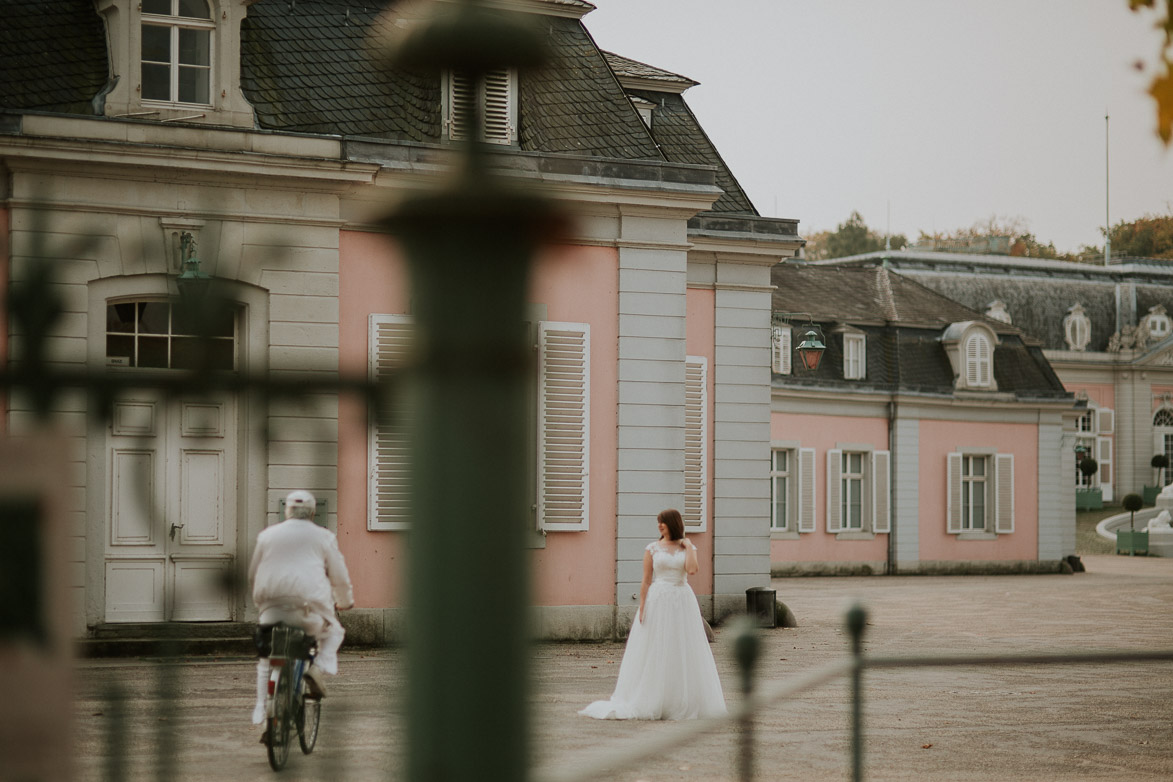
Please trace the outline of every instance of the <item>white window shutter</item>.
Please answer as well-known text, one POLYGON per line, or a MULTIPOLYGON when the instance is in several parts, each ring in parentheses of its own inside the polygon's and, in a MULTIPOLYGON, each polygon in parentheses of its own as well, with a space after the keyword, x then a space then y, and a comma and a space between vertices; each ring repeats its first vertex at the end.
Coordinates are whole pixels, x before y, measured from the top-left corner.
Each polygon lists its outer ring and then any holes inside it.
POLYGON ((792 330, 788 327, 779 327, 772 330, 772 371, 776 374, 789 375, 792 371, 791 357, 792 353, 792 330))
MULTIPOLYGON (((411 459, 408 438, 408 421, 402 393, 396 393, 389 406, 379 410, 369 436, 368 453, 368 504, 367 525, 370 530, 407 529, 410 521, 410 495, 412 486, 411 459)), ((369 373, 372 380, 377 380, 403 367, 408 361, 413 345, 414 326, 410 317, 401 315, 384 315, 372 314, 369 323, 369 373)))
POLYGON ((487 72, 484 78, 484 100, 483 104, 484 140, 492 143, 509 144, 513 137, 512 107, 514 103, 513 92, 513 72, 506 69, 500 69, 487 72))
POLYGON ((962 529, 962 453, 948 453, 947 458, 947 530, 951 533, 960 533, 962 529))
POLYGON ((841 480, 842 458, 842 451, 837 449, 827 451, 827 494, 826 527, 828 532, 842 532, 842 514, 841 499, 842 487, 841 480))
POLYGON ((999 454, 994 457, 995 461, 996 487, 995 514, 995 532, 1000 533, 1012 533, 1014 529, 1014 483, 1013 454, 999 454))
POLYGON ((811 448, 799 448, 798 473, 799 489, 798 526, 798 532, 816 532, 816 488, 815 449, 811 448))
POLYGON ((872 468, 871 472, 872 490, 872 510, 873 516, 872 531, 876 533, 887 533, 891 531, 890 451, 875 451, 872 455, 872 468))
POLYGON ((1096 411, 1096 419, 1097 433, 1100 435, 1109 435, 1113 433, 1114 429, 1114 410, 1110 408, 1098 408, 1096 411))
POLYGON ((707 375, 707 357, 688 356, 686 360, 685 371, 685 483, 683 517, 686 530, 692 532, 704 532, 707 527, 707 506, 708 502, 707 479, 708 454, 707 441, 708 434, 707 375))
POLYGON ((455 140, 466 140, 472 130, 469 124, 476 98, 475 91, 475 83, 464 73, 456 71, 447 72, 448 79, 445 110, 448 138, 455 140))
POLYGON ((1099 484, 1102 486, 1112 484, 1112 467, 1113 437, 1098 436, 1096 439, 1096 458, 1099 466, 1098 477, 1099 484))
POLYGON ((539 326, 539 367, 538 480, 537 517, 539 527, 548 531, 584 531, 588 529, 589 513, 589 452, 590 436, 589 361, 590 353, 589 324, 542 322, 539 326))

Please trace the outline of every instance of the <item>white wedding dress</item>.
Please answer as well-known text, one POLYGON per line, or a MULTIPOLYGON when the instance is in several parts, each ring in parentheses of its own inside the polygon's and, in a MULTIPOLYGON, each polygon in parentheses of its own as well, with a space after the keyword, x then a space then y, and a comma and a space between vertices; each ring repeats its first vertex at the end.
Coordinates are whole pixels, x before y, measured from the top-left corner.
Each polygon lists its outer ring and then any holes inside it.
POLYGON ((631 628, 614 692, 609 700, 593 702, 578 713, 598 719, 660 719, 677 720, 710 717, 727 713, 723 693, 695 594, 687 582, 685 570, 685 551, 674 544, 669 550, 656 541, 647 546, 653 557, 653 580, 645 599, 645 617, 642 623, 637 612, 631 628))

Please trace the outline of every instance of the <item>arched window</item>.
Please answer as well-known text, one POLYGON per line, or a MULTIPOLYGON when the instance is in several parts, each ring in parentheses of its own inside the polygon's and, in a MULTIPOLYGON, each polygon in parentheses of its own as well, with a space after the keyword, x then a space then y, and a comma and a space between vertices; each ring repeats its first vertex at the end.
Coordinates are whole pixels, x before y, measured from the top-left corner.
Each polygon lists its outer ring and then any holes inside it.
POLYGON ((227 310, 217 317, 198 323, 184 321, 182 309, 165 299, 109 302, 106 308, 106 366, 113 367, 170 369, 193 369, 234 370, 237 364, 237 319, 234 310, 227 310))
POLYGON ((1168 336, 1171 330, 1171 322, 1169 317, 1166 313, 1163 306, 1157 305, 1149 310, 1149 314, 1145 317, 1145 324, 1150 335, 1154 341, 1158 341, 1168 336))
POLYGON ((215 25, 205 0, 141 0, 141 96, 142 100, 211 105, 212 35, 215 25))
POLYGON ((1173 427, 1173 411, 1166 408, 1163 408, 1158 410, 1154 416, 1153 423, 1153 427, 1173 427))
POLYGON ((984 333, 972 333, 965 339, 963 352, 964 358, 966 384, 970 387, 987 387, 991 385, 992 379, 992 361, 990 341, 984 333))

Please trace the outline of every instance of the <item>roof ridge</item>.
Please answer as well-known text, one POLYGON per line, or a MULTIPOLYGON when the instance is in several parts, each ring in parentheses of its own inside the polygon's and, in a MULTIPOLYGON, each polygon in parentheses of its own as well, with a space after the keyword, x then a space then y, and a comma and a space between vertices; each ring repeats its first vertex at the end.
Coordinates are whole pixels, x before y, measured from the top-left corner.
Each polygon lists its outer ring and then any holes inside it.
POLYGON ((881 306, 887 319, 892 322, 899 322, 900 318, 895 297, 893 293, 888 267, 881 265, 876 267, 877 275, 877 282, 881 296, 881 306))

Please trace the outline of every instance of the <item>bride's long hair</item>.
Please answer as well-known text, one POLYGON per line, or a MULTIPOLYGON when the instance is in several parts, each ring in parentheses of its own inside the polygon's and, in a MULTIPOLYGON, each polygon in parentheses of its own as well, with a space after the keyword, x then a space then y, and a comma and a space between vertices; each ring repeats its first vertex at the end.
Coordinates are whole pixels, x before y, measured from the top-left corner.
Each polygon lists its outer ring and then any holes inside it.
POLYGON ((684 525, 681 515, 677 509, 667 509, 662 511, 658 514, 657 521, 664 524, 667 528, 669 541, 677 541, 682 539, 684 534, 684 525))

